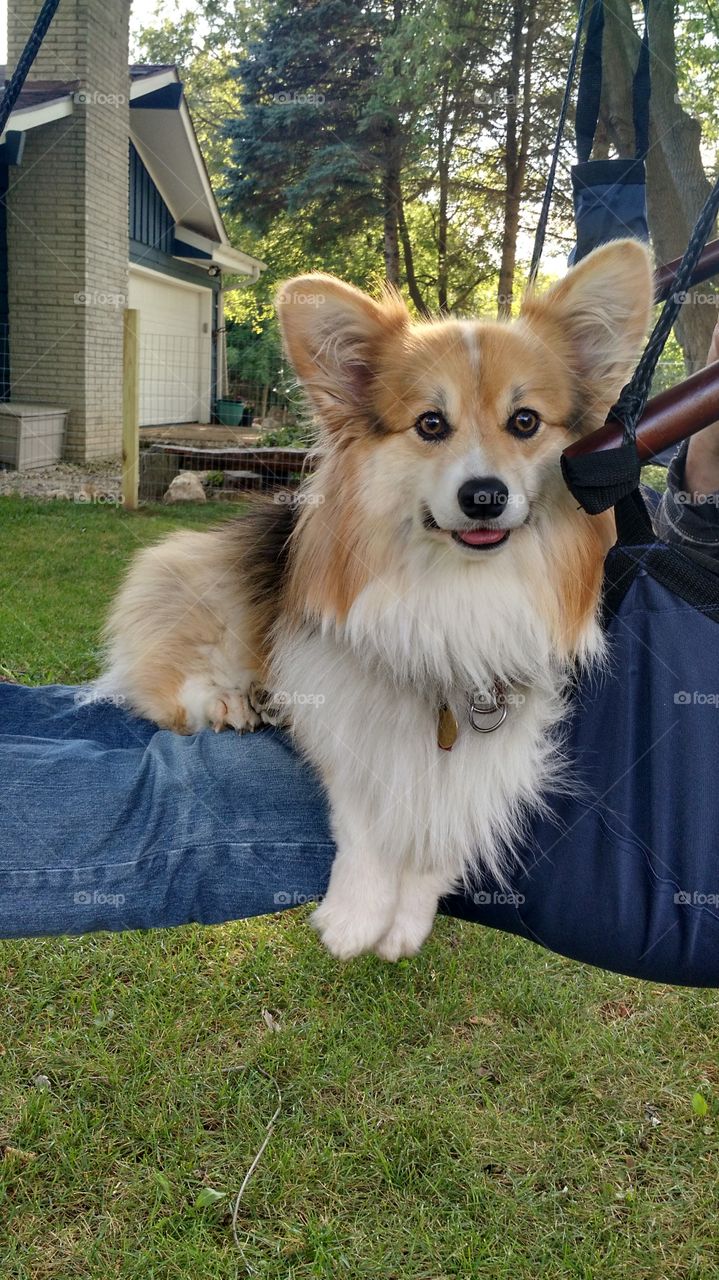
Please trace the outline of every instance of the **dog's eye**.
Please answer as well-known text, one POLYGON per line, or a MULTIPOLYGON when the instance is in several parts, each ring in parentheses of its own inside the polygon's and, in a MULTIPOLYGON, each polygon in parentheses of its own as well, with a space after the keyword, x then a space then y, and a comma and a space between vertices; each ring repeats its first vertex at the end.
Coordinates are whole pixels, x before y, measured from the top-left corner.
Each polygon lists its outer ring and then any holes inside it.
POLYGON ((527 438, 535 434, 540 425, 540 417, 534 410, 527 408, 520 408, 511 415, 507 423, 507 430, 517 437, 527 438))
POLYGON ((451 427, 444 417, 439 412, 430 411, 421 415, 414 424, 417 434, 423 439, 429 441, 441 441, 451 434, 451 427))

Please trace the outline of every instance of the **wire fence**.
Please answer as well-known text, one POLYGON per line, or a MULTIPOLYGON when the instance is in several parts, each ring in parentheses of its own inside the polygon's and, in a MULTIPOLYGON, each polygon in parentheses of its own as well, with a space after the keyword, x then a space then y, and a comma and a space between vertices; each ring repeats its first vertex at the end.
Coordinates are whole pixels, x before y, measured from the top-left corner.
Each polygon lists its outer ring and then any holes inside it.
POLYGON ((10 399, 10 367, 9 344, 9 326, 6 322, 0 325, 0 401, 6 401, 10 399))
POLYGON ((216 399, 216 364, 210 335, 191 335, 145 332, 141 331, 139 350, 139 420, 141 426, 154 426, 185 423, 207 423, 211 421, 216 399))
POLYGON ((297 421, 300 411, 300 399, 298 393, 289 382, 286 370, 279 365, 265 380, 244 379, 239 371, 230 372, 228 376, 227 399, 231 402, 240 402, 245 406, 244 425, 254 424, 262 428, 274 425, 285 427, 297 421))

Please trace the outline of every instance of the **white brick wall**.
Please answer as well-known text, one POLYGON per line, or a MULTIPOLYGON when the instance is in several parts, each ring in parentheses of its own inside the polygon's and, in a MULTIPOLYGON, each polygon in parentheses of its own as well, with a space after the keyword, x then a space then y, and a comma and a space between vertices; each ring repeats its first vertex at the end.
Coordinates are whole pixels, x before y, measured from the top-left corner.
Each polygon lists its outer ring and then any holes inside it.
MULTIPOLYGON (((129 0, 62 0, 28 80, 77 81, 87 95, 87 105, 75 104, 72 116, 28 132, 22 166, 9 170, 8 217, 11 398, 52 403, 69 408, 66 456, 77 461, 117 453, 121 446, 122 392, 122 320, 128 285, 128 162, 129 106, 128 47, 129 0)), ((13 67, 36 16, 38 0, 11 0, 8 27, 8 63, 13 67)))

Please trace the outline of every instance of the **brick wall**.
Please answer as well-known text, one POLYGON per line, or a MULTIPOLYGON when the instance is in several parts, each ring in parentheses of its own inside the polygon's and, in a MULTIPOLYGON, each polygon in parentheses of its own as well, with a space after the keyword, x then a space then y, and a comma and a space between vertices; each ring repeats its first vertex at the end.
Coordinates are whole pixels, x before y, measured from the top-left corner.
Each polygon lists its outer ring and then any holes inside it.
MULTIPOLYGON (((77 81, 82 92, 71 116, 28 132, 22 166, 9 170, 8 215, 11 399, 52 403, 69 409, 66 455, 75 461, 117 453, 121 446, 122 394, 122 327, 128 284, 128 157, 129 109, 128 44, 129 0, 62 0, 28 80, 77 81)), ((37 0, 12 0, 8 26, 8 64, 13 67, 37 12, 37 0)))

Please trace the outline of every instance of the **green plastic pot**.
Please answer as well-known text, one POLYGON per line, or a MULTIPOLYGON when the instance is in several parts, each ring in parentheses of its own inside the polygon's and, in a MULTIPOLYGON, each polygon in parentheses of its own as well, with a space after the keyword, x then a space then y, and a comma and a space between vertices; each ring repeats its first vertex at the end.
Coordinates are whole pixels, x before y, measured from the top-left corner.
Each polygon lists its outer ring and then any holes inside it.
POLYGON ((241 425, 245 407, 244 402, 220 399, 217 403, 217 416, 220 424, 228 426, 237 426, 241 425))

